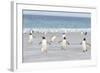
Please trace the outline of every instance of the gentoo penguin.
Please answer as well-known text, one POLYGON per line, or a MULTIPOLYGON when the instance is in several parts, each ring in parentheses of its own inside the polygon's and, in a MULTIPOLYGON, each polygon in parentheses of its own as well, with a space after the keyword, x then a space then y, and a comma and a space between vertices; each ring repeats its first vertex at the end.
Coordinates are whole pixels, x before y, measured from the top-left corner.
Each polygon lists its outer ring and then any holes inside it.
POLYGON ((85 32, 84 34, 86 37, 87 33, 87 32, 85 32))
POLYGON ((82 35, 87 35, 87 32, 81 32, 82 35))
POLYGON ((47 41, 45 37, 42 37, 42 42, 41 43, 42 47, 41 48, 41 52, 46 53, 47 53, 47 41))
POLYGON ((31 43, 32 43, 33 39, 32 33, 29 33, 29 38, 28 42, 31 43))
POLYGON ((63 40, 61 42, 61 47, 62 49, 66 49, 68 47, 69 43, 66 39, 66 37, 63 37, 63 40))
POLYGON ((86 42, 86 38, 83 38, 82 45, 83 52, 86 52, 87 50, 86 44, 87 46, 86 42))

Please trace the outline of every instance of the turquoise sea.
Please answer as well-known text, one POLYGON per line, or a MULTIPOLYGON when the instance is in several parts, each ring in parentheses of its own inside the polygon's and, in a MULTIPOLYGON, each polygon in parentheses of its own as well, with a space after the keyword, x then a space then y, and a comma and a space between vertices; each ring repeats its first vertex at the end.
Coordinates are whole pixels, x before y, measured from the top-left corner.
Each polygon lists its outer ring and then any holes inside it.
POLYGON ((60 15, 56 16, 58 15, 55 16, 51 15, 53 16, 47 15, 43 14, 45 15, 42 15, 38 14, 40 15, 36 14, 37 15, 33 14, 24 14, 23 12, 23 27, 26 28, 86 28, 84 29, 89 28, 91 28, 91 18, 89 17, 83 17, 79 16, 81 17, 70 16, 72 17, 68 16, 60 16, 62 15, 58 16, 60 15))

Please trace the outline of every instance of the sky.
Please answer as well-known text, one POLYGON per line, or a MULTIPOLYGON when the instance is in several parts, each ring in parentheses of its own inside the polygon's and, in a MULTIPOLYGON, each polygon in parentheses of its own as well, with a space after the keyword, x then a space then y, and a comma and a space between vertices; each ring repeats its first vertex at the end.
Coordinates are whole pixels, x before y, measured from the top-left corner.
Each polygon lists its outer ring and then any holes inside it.
POLYGON ((28 10, 23 10, 23 14, 28 15, 41 15, 54 16, 62 16, 75 17, 81 17, 90 18, 91 16, 91 14, 89 13, 85 13, 73 12, 63 12, 51 11, 38 11, 34 10, 36 11, 28 10))

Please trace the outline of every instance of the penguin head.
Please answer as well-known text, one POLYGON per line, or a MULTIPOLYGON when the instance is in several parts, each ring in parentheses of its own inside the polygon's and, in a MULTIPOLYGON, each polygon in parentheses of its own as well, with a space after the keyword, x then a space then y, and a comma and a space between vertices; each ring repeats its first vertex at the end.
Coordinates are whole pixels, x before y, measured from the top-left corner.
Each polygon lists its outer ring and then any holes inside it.
POLYGON ((66 37, 63 38, 66 39, 66 37))
POLYGON ((47 39, 44 37, 42 37, 42 39, 47 39))
POLYGON ((86 38, 83 38, 84 41, 86 41, 86 38))

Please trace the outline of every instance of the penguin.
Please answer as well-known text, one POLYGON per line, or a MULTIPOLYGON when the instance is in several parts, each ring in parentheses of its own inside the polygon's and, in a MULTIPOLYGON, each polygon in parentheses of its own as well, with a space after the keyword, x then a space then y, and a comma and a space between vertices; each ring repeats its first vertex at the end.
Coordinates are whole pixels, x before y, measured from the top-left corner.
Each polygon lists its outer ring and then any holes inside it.
POLYGON ((80 33, 84 36, 87 36, 88 33, 86 32, 82 32, 80 33))
POLYGON ((85 46, 87 46, 86 42, 86 38, 83 38, 82 45, 83 52, 86 52, 87 51, 87 47, 85 46))
POLYGON ((86 37, 87 33, 87 32, 85 32, 84 34, 86 37))
POLYGON ((32 43, 33 39, 32 33, 29 33, 29 38, 28 42, 31 43, 32 43))
POLYGON ((45 37, 43 35, 42 40, 40 43, 41 43, 41 52, 43 53, 47 53, 47 41, 45 37))
POLYGON ((66 37, 63 37, 63 40, 59 42, 61 42, 61 49, 65 50, 68 46, 69 44, 69 43, 66 39, 66 37))

